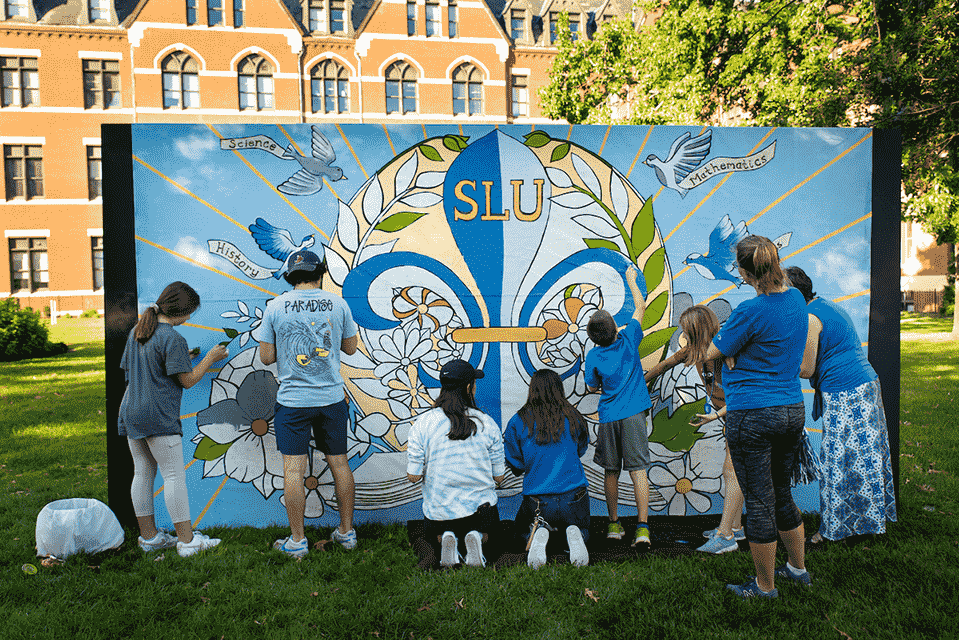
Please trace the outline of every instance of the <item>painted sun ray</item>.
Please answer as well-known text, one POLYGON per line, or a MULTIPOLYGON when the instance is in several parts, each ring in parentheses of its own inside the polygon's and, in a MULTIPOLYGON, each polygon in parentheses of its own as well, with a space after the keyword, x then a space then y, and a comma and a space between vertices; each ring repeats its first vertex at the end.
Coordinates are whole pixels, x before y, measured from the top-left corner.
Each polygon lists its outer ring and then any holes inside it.
POLYGON ((643 140, 637 152, 629 169, 626 174, 627 178, 631 175, 631 173, 640 157, 646 145, 655 126, 650 126, 647 131, 646 135, 643 140))
POLYGON ((203 329, 216 332, 218 333, 222 332, 222 329, 191 323, 182 323, 186 326, 203 329))
POLYGON ((851 294, 834 299, 832 301, 837 303, 842 302, 870 294, 871 289, 866 289, 861 291, 851 294))
POLYGON ((268 295, 272 298, 275 294, 268 290, 224 272, 218 269, 209 266, 192 259, 166 247, 165 247, 139 236, 135 236, 137 240, 178 257, 196 266, 233 280, 262 292, 268 295))
POLYGON ((369 176, 363 165, 352 146, 347 136, 341 127, 339 123, 335 123, 336 128, 354 159, 364 176, 365 181, 369 179, 369 176))
MULTIPOLYGON (((232 152, 252 171, 277 194, 280 198, 286 202, 289 207, 295 211, 309 224, 319 233, 329 241, 329 236, 321 229, 282 193, 278 191, 271 181, 267 180, 242 154, 235 150, 232 152)), ((218 138, 223 139, 223 136, 211 124, 206 123, 207 127, 216 134, 218 138)))
POLYGON ((134 154, 133 159, 144 167, 151 171, 161 178, 165 180, 169 183, 175 186, 188 195, 242 229, 246 230, 246 227, 216 207, 192 192, 188 189, 171 178, 170 178, 134 154))
POLYGON ((832 232, 781 258, 782 262, 807 250, 824 241, 846 230, 867 219, 871 218, 872 212, 869 213, 838 229, 832 232))
POLYGON ((382 126, 387 142, 390 148, 391 152, 395 157, 396 151, 390 136, 389 131, 384 123, 382 126))
POLYGON ((218 496, 229 478, 229 476, 226 476, 215 491, 206 505, 197 518, 192 527, 196 529, 203 518, 218 496))
POLYGON ((610 133, 612 125, 608 125, 602 142, 598 151, 597 154, 601 156, 602 154, 610 133))

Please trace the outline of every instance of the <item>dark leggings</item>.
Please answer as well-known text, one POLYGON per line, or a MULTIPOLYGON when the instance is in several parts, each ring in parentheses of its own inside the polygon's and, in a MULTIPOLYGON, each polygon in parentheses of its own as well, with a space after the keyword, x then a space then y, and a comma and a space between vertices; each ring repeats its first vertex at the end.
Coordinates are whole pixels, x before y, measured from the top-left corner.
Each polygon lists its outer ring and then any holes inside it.
POLYGON ((727 411, 726 435, 736 476, 743 493, 747 510, 746 536, 749 541, 763 544, 777 541, 777 531, 790 531, 802 524, 801 515, 792 497, 791 479, 798 464, 804 438, 805 407, 803 403, 765 408, 727 411))
POLYGON ((461 553, 465 553, 465 544, 464 539, 466 534, 474 530, 487 535, 492 538, 495 530, 499 527, 500 521, 498 506, 484 503, 472 514, 463 518, 443 521, 435 521, 424 517, 424 534, 427 542, 435 548, 439 549, 439 542, 437 538, 447 531, 452 531, 458 540, 461 553))

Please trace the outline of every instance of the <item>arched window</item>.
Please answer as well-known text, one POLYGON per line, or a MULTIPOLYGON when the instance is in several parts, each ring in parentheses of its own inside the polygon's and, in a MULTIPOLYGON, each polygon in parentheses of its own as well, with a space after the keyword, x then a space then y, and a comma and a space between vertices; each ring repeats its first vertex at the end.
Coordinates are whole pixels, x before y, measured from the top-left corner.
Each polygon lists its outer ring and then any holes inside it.
POLYGON ((162 65, 163 108, 199 108, 200 104, 199 98, 198 75, 199 67, 196 61, 186 53, 178 51, 170 54, 163 60, 162 65))
POLYGON ((269 61, 260 55, 254 54, 243 59, 238 66, 239 106, 241 110, 256 109, 254 110, 270 109, 274 107, 273 67, 269 61))
POLYGON ((483 93, 482 88, 483 75, 476 67, 467 63, 456 68, 453 73, 453 114, 478 115, 482 114, 483 93))
POLYGON ((397 113, 403 114, 416 112, 416 87, 418 75, 416 68, 412 65, 404 61, 399 61, 386 68, 386 114, 397 113))
POLYGON ((312 67, 311 77, 312 112, 317 113, 349 113, 349 87, 348 74, 344 67, 332 60, 325 60, 312 67))

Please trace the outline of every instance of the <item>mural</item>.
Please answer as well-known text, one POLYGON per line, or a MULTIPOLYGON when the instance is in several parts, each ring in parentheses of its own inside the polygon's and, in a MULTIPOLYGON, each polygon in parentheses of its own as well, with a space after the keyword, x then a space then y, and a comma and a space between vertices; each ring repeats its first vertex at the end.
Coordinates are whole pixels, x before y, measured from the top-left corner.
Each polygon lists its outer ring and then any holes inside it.
MULTIPOLYGON (((349 458, 357 483, 356 521, 399 521, 421 517, 419 488, 405 480, 405 447, 410 425, 439 392, 438 369, 451 358, 463 358, 487 372, 476 393, 478 404, 503 426, 525 400, 529 378, 538 368, 550 367, 562 376, 568 398, 588 417, 595 437, 598 395, 587 393, 581 365, 591 346, 585 326, 593 311, 606 309, 623 325, 634 311, 624 278, 628 265, 637 265, 647 305, 640 355, 647 369, 681 345, 677 319, 691 304, 708 304, 723 322, 738 303, 756 294, 735 275, 732 246, 751 232, 774 239, 785 262, 809 272, 821 296, 839 301, 851 315, 864 342, 868 339, 871 207, 871 143, 869 130, 650 127, 645 126, 323 125, 133 125, 137 279, 141 311, 175 278, 192 284, 201 294, 202 307, 180 331, 200 350, 228 341, 231 356, 183 397, 184 440, 193 513, 206 524, 284 524, 282 462, 274 437, 275 367, 261 365, 253 335, 269 299, 290 288, 281 277, 290 253, 308 247, 326 257, 329 271, 323 286, 347 299, 359 328, 359 350, 343 359, 350 403, 349 458)), ((720 422, 692 428, 688 421, 704 408, 705 392, 695 371, 678 365, 650 384, 651 514, 717 513, 722 509, 724 440, 720 422)), ((335 522, 332 476, 321 453, 312 449, 306 478, 307 518, 320 525, 335 522)), ((603 514, 602 470, 592 464, 592 444, 585 458, 594 514, 603 514)), ((505 518, 517 509, 522 479, 509 476, 500 491, 505 518)), ((796 488, 801 509, 818 509, 818 487, 796 488)), ((621 511, 629 515, 632 491, 624 473, 621 511)), ((307 364, 322 335, 310 335, 302 356, 307 364)), ((818 425, 807 416, 807 430, 818 449, 818 425)))

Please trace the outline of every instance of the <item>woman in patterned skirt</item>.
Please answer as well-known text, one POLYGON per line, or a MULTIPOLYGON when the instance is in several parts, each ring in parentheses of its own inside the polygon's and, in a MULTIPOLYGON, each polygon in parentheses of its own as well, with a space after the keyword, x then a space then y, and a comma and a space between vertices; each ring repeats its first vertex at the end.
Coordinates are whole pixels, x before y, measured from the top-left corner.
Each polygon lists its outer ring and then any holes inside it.
POLYGON ((895 522, 897 518, 888 434, 878 378, 862 349, 859 337, 848 314, 834 303, 818 298, 807 275, 799 267, 790 267, 785 271, 793 286, 800 290, 806 300, 810 319, 808 351, 815 355, 811 362, 804 360, 800 376, 809 378, 815 393, 812 419, 822 418, 823 432, 820 471, 820 498, 821 520, 819 532, 812 537, 811 542, 834 541, 855 535, 885 533, 886 521, 895 522))

